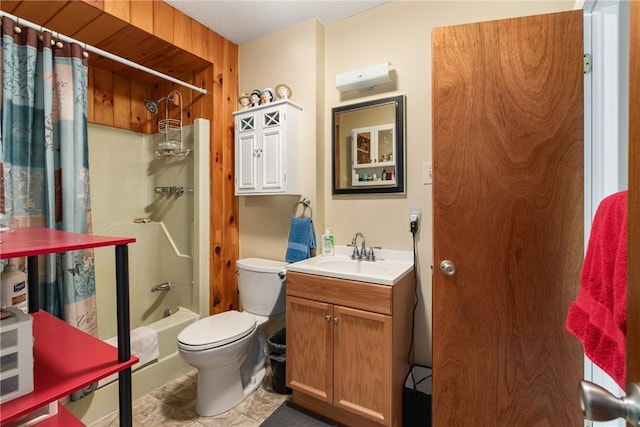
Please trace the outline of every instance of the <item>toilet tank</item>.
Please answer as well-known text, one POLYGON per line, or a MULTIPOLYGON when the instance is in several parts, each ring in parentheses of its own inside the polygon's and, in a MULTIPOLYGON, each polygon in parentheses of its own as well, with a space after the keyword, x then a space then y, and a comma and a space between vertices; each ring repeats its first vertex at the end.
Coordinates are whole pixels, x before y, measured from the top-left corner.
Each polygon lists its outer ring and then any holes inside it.
POLYGON ((287 263, 283 261, 278 261, 255 258, 247 258, 236 261, 238 280, 238 285, 240 300, 243 310, 257 315, 268 316, 279 314, 285 312, 285 278, 284 274, 287 263))

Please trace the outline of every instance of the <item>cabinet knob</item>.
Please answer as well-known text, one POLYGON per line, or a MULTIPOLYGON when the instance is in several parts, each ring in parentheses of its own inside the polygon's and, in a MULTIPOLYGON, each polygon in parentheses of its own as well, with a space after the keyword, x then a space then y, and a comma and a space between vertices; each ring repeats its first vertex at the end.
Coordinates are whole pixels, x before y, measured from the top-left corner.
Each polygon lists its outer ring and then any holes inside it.
POLYGON ((327 321, 327 322, 331 320, 331 316, 329 315, 325 315, 325 321, 327 321))
POLYGON ((339 317, 334 317, 333 319, 333 323, 336 324, 337 324, 339 319, 337 318, 339 317))

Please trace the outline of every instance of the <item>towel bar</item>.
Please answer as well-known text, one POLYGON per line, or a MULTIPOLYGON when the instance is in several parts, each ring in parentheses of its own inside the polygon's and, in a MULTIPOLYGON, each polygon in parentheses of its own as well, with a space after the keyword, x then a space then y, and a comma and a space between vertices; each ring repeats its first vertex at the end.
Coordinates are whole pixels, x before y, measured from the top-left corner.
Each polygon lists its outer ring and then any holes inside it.
POLYGON ((304 199, 295 203, 292 207, 292 212, 291 214, 292 218, 296 218, 296 212, 299 205, 302 204, 303 206, 301 214, 301 218, 303 218, 306 210, 307 209, 309 210, 309 214, 308 218, 312 218, 312 210, 310 206, 310 201, 308 198, 304 198, 304 199))

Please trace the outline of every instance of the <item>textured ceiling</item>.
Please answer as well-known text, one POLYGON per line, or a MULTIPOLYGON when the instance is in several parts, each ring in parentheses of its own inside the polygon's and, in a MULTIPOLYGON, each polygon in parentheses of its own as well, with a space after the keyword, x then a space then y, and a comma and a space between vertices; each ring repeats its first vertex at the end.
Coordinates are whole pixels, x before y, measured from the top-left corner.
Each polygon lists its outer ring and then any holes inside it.
POLYGON ((391 1, 391 0, 314 0, 279 1, 267 0, 257 1, 249 0, 163 0, 168 4, 179 10, 237 45, 242 45, 306 20, 314 17, 321 23, 325 25, 342 20, 391 1))

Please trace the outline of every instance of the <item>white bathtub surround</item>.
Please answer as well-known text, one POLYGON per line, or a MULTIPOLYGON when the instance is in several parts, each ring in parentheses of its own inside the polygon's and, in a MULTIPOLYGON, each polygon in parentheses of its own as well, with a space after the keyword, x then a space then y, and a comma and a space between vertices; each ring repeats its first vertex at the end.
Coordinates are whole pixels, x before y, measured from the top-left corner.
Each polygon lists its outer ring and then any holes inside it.
MULTIPOLYGON (((189 156, 175 156, 159 160, 155 156, 158 138, 164 138, 162 134, 148 135, 91 124, 88 126, 90 153, 89 163, 92 171, 91 196, 93 211, 93 229, 95 234, 135 237, 137 241, 129 246, 130 329, 145 327, 157 330, 159 355, 156 359, 133 372, 132 395, 134 399, 168 383, 193 369, 179 357, 176 345, 178 333, 197 320, 201 313, 208 314, 209 290, 209 182, 208 175, 210 121, 196 118, 193 125, 183 127, 183 138, 192 150, 189 156), (180 194, 160 194, 155 192, 155 187, 181 187, 194 190, 180 194), (167 292, 151 292, 153 286, 170 281, 174 286, 167 292), (118 185, 113 185, 113 176, 118 176, 118 185), (137 218, 151 219, 147 221, 135 222, 137 218), (164 312, 171 312, 171 316, 163 317, 164 312)), ((115 326, 115 280, 112 249, 99 248, 95 250, 99 337, 104 340, 117 334, 115 326)), ((67 406, 84 424, 90 424, 117 409, 118 381, 112 381, 86 397, 67 406)))

